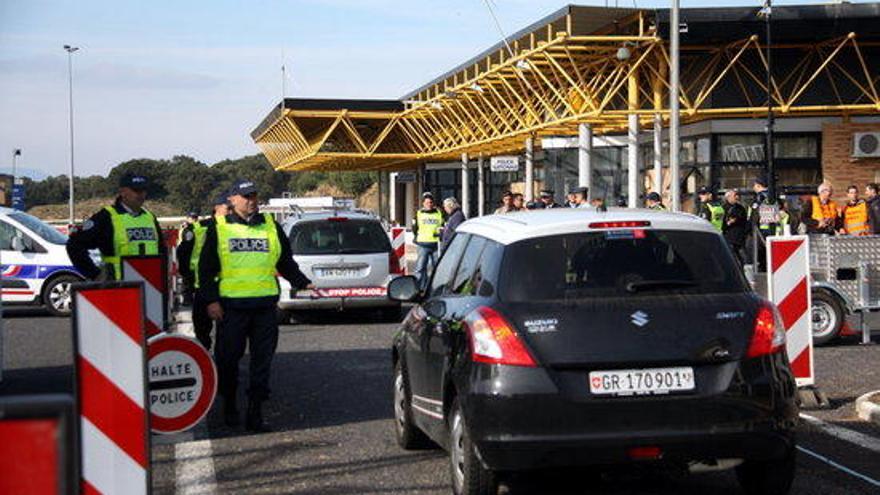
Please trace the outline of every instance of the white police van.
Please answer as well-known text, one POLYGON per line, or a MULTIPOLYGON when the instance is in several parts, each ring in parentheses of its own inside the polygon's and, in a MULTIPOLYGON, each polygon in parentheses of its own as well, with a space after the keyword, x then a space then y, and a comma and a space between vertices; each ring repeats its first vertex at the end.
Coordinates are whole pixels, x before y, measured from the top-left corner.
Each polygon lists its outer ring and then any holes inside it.
POLYGON ((0 207, 0 260, 2 299, 4 305, 22 304, 43 305, 50 313, 60 316, 70 315, 71 309, 71 298, 70 289, 71 283, 82 281, 84 277, 73 267, 65 248, 67 237, 56 229, 35 217, 26 213, 8 208, 0 207))

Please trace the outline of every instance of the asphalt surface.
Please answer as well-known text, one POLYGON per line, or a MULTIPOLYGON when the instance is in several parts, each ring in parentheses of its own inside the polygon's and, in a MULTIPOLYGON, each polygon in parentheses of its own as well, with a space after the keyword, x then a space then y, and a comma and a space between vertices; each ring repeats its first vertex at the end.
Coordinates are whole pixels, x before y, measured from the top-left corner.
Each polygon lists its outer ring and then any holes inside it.
MULTIPOLYGON (((392 431, 391 380, 389 345, 396 324, 379 320, 371 314, 327 315, 318 322, 282 327, 273 373, 273 400, 268 404, 267 418, 275 431, 257 436, 222 426, 216 410, 190 434, 156 439, 153 449, 153 493, 211 493, 208 475, 213 468, 217 493, 378 494, 450 494, 447 456, 440 450, 407 452, 397 448, 392 431), (181 477, 188 463, 198 461, 196 484, 181 477), (181 460, 191 446, 198 444, 201 454, 181 460)), ((67 392, 71 390, 71 341, 69 321, 32 312, 5 314, 5 371, 0 394, 67 392)), ((502 489, 502 493, 576 494, 606 494, 741 493, 732 472, 682 476, 632 467, 614 471, 576 470, 525 475, 513 478, 502 489)), ((855 339, 816 350, 817 385, 831 398, 832 410, 805 412, 849 431, 862 432, 875 445, 880 445, 880 427, 857 420, 852 401, 863 393, 880 388, 880 345, 860 346, 855 339)), ((827 434, 805 423, 799 431, 799 444, 806 449, 875 480, 880 480, 880 454, 827 434)), ((878 493, 880 488, 802 452, 798 459, 798 473, 792 494, 878 493)), ((243 376, 247 369, 246 357, 242 364, 243 376)))

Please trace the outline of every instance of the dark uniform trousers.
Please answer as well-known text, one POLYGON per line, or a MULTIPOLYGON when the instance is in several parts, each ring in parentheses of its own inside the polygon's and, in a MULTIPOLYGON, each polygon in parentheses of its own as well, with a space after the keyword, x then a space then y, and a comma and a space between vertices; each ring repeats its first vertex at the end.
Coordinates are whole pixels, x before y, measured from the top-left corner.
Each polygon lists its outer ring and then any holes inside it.
POLYGON ((207 311, 207 303, 197 290, 193 293, 192 314, 192 320, 194 332, 197 339, 207 349, 211 348, 212 339, 211 334, 215 323, 209 317, 207 311))
POLYGON ((238 381, 239 364, 247 345, 250 349, 249 383, 248 396, 252 401, 263 401, 269 398, 269 385, 271 362, 277 346, 279 332, 276 315, 273 307, 240 308, 231 307, 221 301, 224 311, 223 319, 218 322, 215 358, 218 370, 218 387, 221 395, 234 400, 238 381))

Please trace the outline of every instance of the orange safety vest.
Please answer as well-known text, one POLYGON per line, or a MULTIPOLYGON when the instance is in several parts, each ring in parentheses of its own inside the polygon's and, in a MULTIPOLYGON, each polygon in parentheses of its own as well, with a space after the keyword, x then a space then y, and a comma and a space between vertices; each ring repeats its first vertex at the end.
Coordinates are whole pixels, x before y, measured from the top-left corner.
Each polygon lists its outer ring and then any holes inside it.
POLYGON ((868 220, 868 211, 866 202, 861 201, 855 205, 847 205, 844 210, 844 229, 849 235, 862 236, 869 235, 868 220))
POLYGON ((830 200, 823 206, 818 196, 812 196, 812 219, 818 221, 824 219, 828 219, 832 220, 836 219, 839 213, 837 205, 833 200, 830 200))

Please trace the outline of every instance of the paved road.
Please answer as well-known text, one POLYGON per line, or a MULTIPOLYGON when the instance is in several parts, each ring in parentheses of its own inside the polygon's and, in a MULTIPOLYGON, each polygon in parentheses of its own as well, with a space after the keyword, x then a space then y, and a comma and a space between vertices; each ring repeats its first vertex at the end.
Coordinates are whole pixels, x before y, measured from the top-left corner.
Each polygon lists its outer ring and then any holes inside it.
MULTIPOLYGON (((210 472, 214 472, 217 493, 426 494, 449 493, 449 476, 445 454, 435 450, 404 452, 394 444, 391 421, 390 378, 388 347, 395 325, 363 315, 332 318, 322 325, 283 326, 274 370, 273 399, 267 415, 276 432, 256 436, 223 427, 215 413, 191 435, 163 439, 154 445, 154 493, 210 493, 210 472)), ((0 394, 28 391, 64 391, 70 389, 70 338, 68 320, 26 314, 5 319, 7 376, 0 388, 0 394)), ((740 493, 732 473, 715 473, 683 477, 637 469, 615 472, 573 471, 516 477, 502 492, 510 493, 607 494, 740 493)), ((880 429, 855 420, 852 399, 865 391, 880 388, 880 346, 863 347, 850 342, 817 351, 816 362, 820 385, 832 399, 834 410, 809 413, 839 427, 869 435, 869 441, 880 445, 880 429)), ((801 453, 794 494, 876 493, 880 488, 817 459, 808 453, 801 453)), ((801 428, 800 443, 805 449, 880 481, 879 454, 839 439, 806 424, 801 428)))

